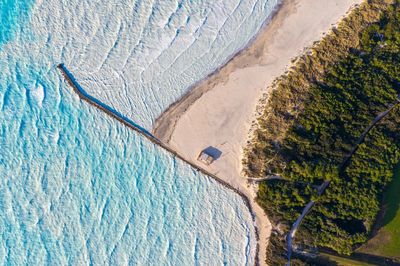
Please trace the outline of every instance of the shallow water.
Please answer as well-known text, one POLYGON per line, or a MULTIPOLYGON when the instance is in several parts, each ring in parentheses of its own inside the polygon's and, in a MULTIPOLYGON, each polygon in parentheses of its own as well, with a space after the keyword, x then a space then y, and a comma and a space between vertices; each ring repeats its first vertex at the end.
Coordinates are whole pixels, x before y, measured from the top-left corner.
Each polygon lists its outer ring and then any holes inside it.
POLYGON ((84 87, 134 120, 148 127, 159 112, 184 92, 188 85, 201 78, 228 58, 230 54, 245 44, 258 29, 267 15, 265 2, 206 1, 156 2, 144 1, 42 1, 30 2, 0 0, 0 9, 8 15, 1 18, 0 34, 0 177, 0 264, 57 265, 103 264, 188 265, 194 264, 209 265, 249 265, 254 262, 255 242, 253 223, 247 208, 239 196, 180 162, 149 142, 92 107, 80 101, 63 80, 55 66, 63 61, 78 78, 84 87), (236 25, 248 25, 242 38, 237 38, 236 25))
MULTIPOLYGON (((84 27, 78 23, 73 28, 80 27, 84 35, 71 35, 74 42, 74 58, 67 57, 65 62, 80 82, 91 93, 103 101, 116 107, 121 112, 150 130, 153 122, 169 105, 178 99, 196 82, 204 78, 231 57, 236 51, 245 46, 257 32, 279 0, 218 0, 196 1, 156 1, 149 0, 115 5, 112 0, 106 7, 103 3, 93 7, 100 12, 79 14, 73 21, 83 21, 84 27)), ((62 23, 63 29, 68 30, 70 23, 62 23)))

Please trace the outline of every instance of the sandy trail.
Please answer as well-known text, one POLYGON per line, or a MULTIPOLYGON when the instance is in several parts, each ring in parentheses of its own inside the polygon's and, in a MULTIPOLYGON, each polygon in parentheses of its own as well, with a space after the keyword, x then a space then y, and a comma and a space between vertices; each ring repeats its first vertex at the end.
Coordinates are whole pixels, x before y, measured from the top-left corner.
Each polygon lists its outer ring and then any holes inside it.
POLYGON ((241 171, 242 149, 246 144, 251 124, 256 116, 256 107, 263 94, 268 92, 273 80, 283 74, 290 65, 291 60, 301 54, 316 41, 345 15, 351 7, 362 2, 361 0, 284 0, 268 25, 264 27, 250 45, 239 53, 225 65, 206 79, 195 86, 181 99, 164 112, 156 121, 153 132, 155 136, 192 162, 201 166, 243 192, 249 198, 256 216, 256 221, 260 237, 260 252, 259 256, 261 263, 266 260, 266 248, 271 231, 271 225, 263 210, 254 200, 256 193, 257 185, 249 186, 241 171), (200 151, 210 146, 216 148, 222 152, 221 157, 209 166, 205 166, 196 160, 200 151))

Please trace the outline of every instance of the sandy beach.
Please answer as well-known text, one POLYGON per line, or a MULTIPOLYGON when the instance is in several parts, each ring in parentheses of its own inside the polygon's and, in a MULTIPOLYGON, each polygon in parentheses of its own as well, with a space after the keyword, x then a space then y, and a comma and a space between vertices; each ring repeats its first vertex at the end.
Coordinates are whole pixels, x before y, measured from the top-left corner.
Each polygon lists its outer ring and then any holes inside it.
POLYGON ((256 118, 258 101, 270 90, 272 82, 286 71, 290 65, 292 59, 300 55, 344 16, 351 7, 362 2, 362 0, 284 0, 270 22, 266 24, 254 40, 226 64, 207 78, 192 88, 182 99, 171 106, 157 119, 154 126, 153 133, 158 138, 180 154, 186 159, 204 168, 243 192, 250 200, 256 216, 256 221, 260 237, 260 262, 264 262, 266 258, 265 252, 271 230, 271 225, 263 210, 254 202, 257 187, 249 184, 241 172, 242 151, 247 141, 252 122, 256 118), (222 152, 220 157, 213 163, 207 166, 197 161, 197 157, 201 151, 210 146, 222 152))

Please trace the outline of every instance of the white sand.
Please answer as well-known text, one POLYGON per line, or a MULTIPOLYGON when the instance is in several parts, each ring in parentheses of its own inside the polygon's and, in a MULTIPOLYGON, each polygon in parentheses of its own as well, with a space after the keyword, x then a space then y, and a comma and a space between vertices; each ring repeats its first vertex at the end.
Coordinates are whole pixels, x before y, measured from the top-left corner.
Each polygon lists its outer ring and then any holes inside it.
MULTIPOLYGON (((309 47, 342 18, 351 7, 362 2, 362 0, 286 0, 267 27, 263 29, 251 45, 235 57, 227 64, 207 79, 194 87, 190 94, 185 97, 168 110, 157 120, 154 131, 157 137, 166 142, 186 158, 196 163, 196 159, 200 151, 208 146, 212 146, 222 151, 222 156, 210 166, 201 165, 206 169, 243 191, 250 199, 254 199, 255 189, 248 187, 247 182, 241 173, 242 148, 246 143, 251 124, 255 117, 256 106, 263 93, 267 92, 273 80, 284 73, 293 58, 301 54, 305 48, 309 47)), ((256 212, 257 224, 260 231, 260 261, 265 262, 266 240, 271 232, 271 225, 260 207, 253 202, 253 208, 256 212)))

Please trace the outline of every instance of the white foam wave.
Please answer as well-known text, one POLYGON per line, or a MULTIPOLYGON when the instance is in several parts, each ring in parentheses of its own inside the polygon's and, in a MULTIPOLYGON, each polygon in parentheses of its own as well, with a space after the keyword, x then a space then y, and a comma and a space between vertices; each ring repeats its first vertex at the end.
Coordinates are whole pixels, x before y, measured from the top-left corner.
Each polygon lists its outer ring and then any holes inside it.
POLYGON ((104 117, 91 107, 80 103, 78 98, 65 88, 55 65, 64 62, 85 89, 133 120, 149 128, 153 120, 170 104, 184 93, 190 85, 204 77, 250 40, 260 27, 276 2, 267 0, 145 1, 112 0, 108 1, 76 0, 37 1, 23 30, 16 32, 14 41, 3 45, 0 50, 0 101, 2 121, 7 121, 2 129, 0 160, 1 186, 0 200, 4 210, 0 212, 0 224, 13 224, 1 239, 12 244, 0 249, 0 261, 29 261, 33 264, 83 264, 124 263, 163 264, 253 264, 255 245, 254 231, 249 230, 252 220, 240 197, 212 181, 199 176, 188 167, 104 117), (20 87, 27 88, 30 84, 43 84, 29 90, 30 98, 43 109, 38 112, 25 109, 25 95, 19 91, 20 87))
POLYGON ((30 90, 30 94, 33 98, 38 106, 41 108, 42 108, 44 97, 45 99, 45 91, 43 86, 39 84, 36 88, 30 90))
POLYGON ((253 37, 276 4, 277 0, 173 1, 169 3, 158 1, 88 1, 68 0, 57 1, 44 1, 34 7, 31 17, 31 27, 35 27, 35 33, 30 42, 31 55, 40 55, 48 53, 71 69, 81 84, 90 92, 140 124, 149 129, 157 116, 173 102, 183 95, 190 86, 218 67, 253 37), (52 51, 46 51, 50 46, 52 51))

